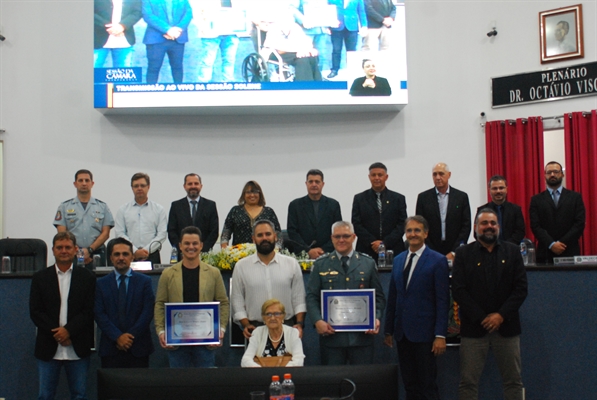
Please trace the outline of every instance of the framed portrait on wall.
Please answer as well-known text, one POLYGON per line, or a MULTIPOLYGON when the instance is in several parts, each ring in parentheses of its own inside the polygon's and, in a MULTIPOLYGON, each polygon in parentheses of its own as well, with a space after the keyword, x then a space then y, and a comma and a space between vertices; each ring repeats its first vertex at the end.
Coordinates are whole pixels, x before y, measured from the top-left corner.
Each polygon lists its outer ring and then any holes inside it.
POLYGON ((566 60, 584 57, 584 51, 582 17, 582 4, 544 11, 539 13, 540 36, 541 58, 541 63, 546 63, 563 60, 566 60))

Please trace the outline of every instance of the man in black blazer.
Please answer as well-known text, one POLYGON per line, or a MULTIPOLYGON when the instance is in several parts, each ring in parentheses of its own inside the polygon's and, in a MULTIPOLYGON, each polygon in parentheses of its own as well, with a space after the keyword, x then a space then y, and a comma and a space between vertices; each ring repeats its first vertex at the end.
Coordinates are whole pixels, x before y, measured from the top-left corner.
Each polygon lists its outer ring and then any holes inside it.
POLYGON ((153 318, 155 298, 152 287, 152 281, 150 277, 141 273, 133 271, 130 266, 134 259, 133 244, 124 238, 119 237, 110 241, 108 245, 108 254, 115 270, 97 281, 95 297, 95 318, 97 325, 101 330, 101 336, 98 353, 101 358, 102 368, 149 368, 149 356, 154 350, 150 329, 150 324, 153 318))
POLYGON ((461 328, 459 400, 478 400, 478 383, 485 365, 487 354, 491 347, 502 377, 505 400, 523 400, 523 386, 521 378, 520 340, 521 328, 519 310, 527 295, 527 279, 524 265, 518 246, 498 239, 499 233, 498 215, 491 209, 487 208, 480 211, 475 220, 475 230, 477 241, 457 249, 453 267, 452 290, 454 301, 458 303, 461 322, 461 328))
POLYGON ((419 194, 417 199, 416 214, 424 217, 429 222, 429 233, 426 243, 430 248, 446 256, 450 260, 454 258, 454 251, 460 246, 467 243, 471 229, 471 215, 468 194, 448 185, 451 173, 447 164, 438 162, 433 169, 433 179, 435 187, 419 194))
POLYGON ((498 222, 500 226, 500 233, 499 240, 506 241, 519 245, 525 236, 525 224, 522 212, 521 207, 506 200, 508 190, 506 177, 495 175, 489 179, 489 190, 492 201, 477 208, 476 213, 485 208, 490 208, 494 210, 498 216, 498 222))
POLYGON ((324 183, 323 172, 315 168, 307 172, 306 183, 308 195, 294 200, 289 205, 287 223, 288 236, 291 241, 290 245, 295 253, 306 251, 311 259, 316 259, 325 253, 331 252, 334 248, 331 239, 331 228, 334 223, 342 220, 340 206, 337 201, 322 194, 324 183))
POLYGON ((386 166, 380 162, 375 162, 369 168, 369 177, 371 184, 371 188, 354 196, 352 211, 352 222, 357 238, 356 250, 377 259, 379 245, 383 242, 387 250, 391 250, 398 254, 404 251, 403 235, 404 231, 404 224, 407 216, 405 196, 399 193, 388 190, 386 184, 388 177, 386 166))
POLYGON ((112 67, 132 67, 133 51, 133 47, 136 41, 134 29, 134 25, 142 18, 141 0, 124 0, 117 2, 110 0, 94 0, 94 67, 99 68, 103 67, 108 54, 111 54, 112 60, 112 67), (113 20, 115 15, 120 17, 118 21, 113 20), (116 11, 115 7, 120 7, 116 11))
POLYGON ((537 261, 543 263, 552 263, 554 257, 568 257, 580 255, 580 249, 579 240, 583 233, 585 226, 585 207, 581 194, 561 187, 564 175, 562 167, 558 162, 552 161, 545 166, 545 177, 547 189, 531 198, 530 209, 530 216, 531 228, 537 240, 537 261))
MULTIPOLYGON (((168 222, 168 237, 170 242, 173 247, 177 248, 180 241, 180 233, 186 226, 195 226, 200 229, 203 240, 203 248, 202 252, 209 252, 215 244, 218 238, 218 233, 219 221, 215 202, 199 196, 202 188, 201 177, 195 173, 188 173, 185 178, 183 187, 187 193, 187 197, 172 202, 168 222)), ((181 260, 181 254, 179 249, 178 259, 181 260)))
POLYGON ((86 391, 87 376, 93 344, 93 316, 95 285, 96 281, 93 273, 83 267, 72 265, 78 250, 75 237, 70 231, 58 232, 54 237, 52 250, 56 260, 56 264, 34 274, 31 281, 30 300, 30 316, 37 329, 35 348, 35 356, 38 360, 39 382, 39 399, 54 399, 58 383, 61 367, 65 369, 72 398, 87 398, 86 391))

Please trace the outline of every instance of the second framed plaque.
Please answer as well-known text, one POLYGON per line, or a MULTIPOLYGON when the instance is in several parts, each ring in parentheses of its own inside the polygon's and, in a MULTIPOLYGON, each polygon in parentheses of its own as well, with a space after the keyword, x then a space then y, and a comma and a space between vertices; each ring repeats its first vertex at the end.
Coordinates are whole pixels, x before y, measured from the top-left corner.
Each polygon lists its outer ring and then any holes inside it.
POLYGON ((327 322, 337 331, 365 331, 375 329, 375 317, 376 313, 375 302, 375 289, 358 289, 354 290, 321 290, 321 303, 323 320, 327 322))

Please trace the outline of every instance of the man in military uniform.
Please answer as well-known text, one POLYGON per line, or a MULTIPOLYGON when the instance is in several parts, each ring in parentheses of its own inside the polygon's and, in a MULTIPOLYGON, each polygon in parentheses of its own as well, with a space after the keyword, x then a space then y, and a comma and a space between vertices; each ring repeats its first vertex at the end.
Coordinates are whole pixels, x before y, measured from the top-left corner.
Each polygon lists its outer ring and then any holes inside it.
POLYGON ((97 254, 101 255, 101 264, 105 266, 106 260, 104 242, 109 238, 110 230, 114 225, 114 219, 106 203, 92 197, 91 190, 94 184, 92 173, 88 170, 80 170, 76 172, 74 185, 77 190, 77 196, 60 204, 57 211, 54 222, 58 232, 69 231, 75 235, 77 241, 77 245, 84 251, 85 264, 88 268, 92 268, 93 255, 97 254))
POLYGON ((373 353, 374 335, 379 332, 380 320, 384 310, 386 302, 382 287, 377 273, 375 261, 371 257, 354 251, 353 244, 355 237, 353 225, 349 222, 341 221, 332 224, 332 241, 335 251, 319 258, 314 264, 309 279, 307 291, 307 313, 314 323, 319 336, 322 365, 365 364, 373 364, 373 353), (375 317, 375 329, 364 332, 335 332, 334 328, 323 319, 321 311, 321 290, 358 289, 371 289, 375 289, 375 300, 376 304, 375 317))

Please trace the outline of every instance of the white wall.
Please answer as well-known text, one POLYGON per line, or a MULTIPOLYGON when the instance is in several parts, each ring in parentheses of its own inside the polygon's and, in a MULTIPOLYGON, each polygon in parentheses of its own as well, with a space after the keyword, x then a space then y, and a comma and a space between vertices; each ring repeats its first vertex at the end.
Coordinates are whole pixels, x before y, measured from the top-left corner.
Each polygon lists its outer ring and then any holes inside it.
MULTIPOLYGON (((321 168, 325 174, 325 193, 341 202, 344 218, 349 220, 353 194, 368 189, 367 166, 375 161, 384 161, 389 169, 389 187, 406 195, 409 214, 413 214, 418 193, 432 186, 430 167, 437 161, 447 161, 453 172, 451 184, 469 194, 472 208, 486 201, 484 132, 480 126, 480 111, 486 112, 489 120, 541 115, 546 116, 597 108, 597 96, 492 110, 490 106, 490 77, 540 70, 538 12, 577 3, 579 0, 555 2, 536 1, 514 2, 482 1, 406 1, 410 104, 399 114, 347 114, 256 117, 236 116, 105 116, 92 108, 92 1, 0 0, 0 32, 8 38, 0 44, 0 127, 7 130, 0 138, 4 141, 4 235, 12 237, 38 237, 50 242, 55 230, 51 223, 59 202, 74 196, 73 175, 79 167, 93 170, 96 184, 92 193, 109 204, 114 214, 120 205, 131 199, 129 180, 134 172, 145 171, 152 177, 151 198, 169 208, 170 201, 183 197, 182 180, 185 172, 198 172, 203 178, 203 196, 217 201, 221 224, 248 179, 255 179, 262 185, 268 204, 275 209, 284 227, 288 202, 304 194, 304 173, 310 168, 321 168), (497 22, 498 37, 490 39, 486 36, 493 19, 497 22)), ((596 60, 597 1, 584 1, 585 59, 548 65, 558 67, 596 60)))

